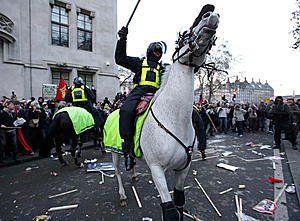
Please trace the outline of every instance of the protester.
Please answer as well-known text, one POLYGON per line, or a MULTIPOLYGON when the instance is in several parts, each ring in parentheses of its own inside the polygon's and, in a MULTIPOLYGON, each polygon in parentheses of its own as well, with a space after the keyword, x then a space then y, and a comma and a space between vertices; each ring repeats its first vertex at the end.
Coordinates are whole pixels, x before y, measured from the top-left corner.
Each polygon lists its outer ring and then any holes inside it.
POLYGON ((240 109, 240 105, 236 105, 235 108, 234 112, 233 113, 233 119, 235 123, 238 133, 238 136, 243 137, 243 133, 244 131, 243 127, 243 123, 245 119, 244 116, 247 112, 247 111, 241 108, 240 109))
POLYGON ((7 151, 4 147, 9 147, 13 155, 13 159, 17 162, 19 162, 18 157, 17 138, 16 129, 14 129, 14 121, 18 119, 17 118, 15 111, 14 113, 15 107, 13 101, 7 100, 5 100, 5 102, 3 110, 0 110, 0 163, 3 163, 4 155, 7 151))
POLYGON ((288 105, 283 103, 283 99, 281 96, 277 96, 275 100, 274 105, 271 111, 273 115, 274 122, 275 126, 275 131, 274 136, 275 146, 272 147, 275 148, 280 148, 281 140, 281 132, 284 131, 288 140, 290 141, 293 147, 293 149, 297 149, 296 144, 296 136, 292 133, 291 126, 296 126, 296 119, 294 118, 292 113, 288 105))

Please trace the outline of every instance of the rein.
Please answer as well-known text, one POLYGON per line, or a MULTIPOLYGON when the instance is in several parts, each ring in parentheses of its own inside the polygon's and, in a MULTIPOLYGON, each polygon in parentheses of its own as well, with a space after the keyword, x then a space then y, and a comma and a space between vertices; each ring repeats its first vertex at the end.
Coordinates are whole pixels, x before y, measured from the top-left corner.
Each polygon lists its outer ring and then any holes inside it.
POLYGON ((183 170, 188 167, 191 161, 192 154, 193 150, 193 147, 195 143, 196 133, 194 137, 193 144, 191 146, 187 146, 175 135, 169 130, 158 120, 154 114, 151 105, 150 111, 153 117, 158 124, 159 128, 160 127, 166 132, 170 135, 185 149, 187 156, 187 161, 185 165, 182 169, 176 170, 178 169, 174 169, 175 171, 179 171, 183 170))

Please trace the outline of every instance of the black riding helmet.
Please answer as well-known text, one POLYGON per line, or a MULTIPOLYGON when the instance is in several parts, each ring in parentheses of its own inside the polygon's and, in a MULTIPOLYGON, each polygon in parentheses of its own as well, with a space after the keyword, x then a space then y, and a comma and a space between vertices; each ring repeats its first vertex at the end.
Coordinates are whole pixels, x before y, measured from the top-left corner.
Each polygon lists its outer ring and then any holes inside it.
POLYGON ((161 59, 163 52, 163 47, 165 47, 164 54, 166 51, 166 44, 162 41, 160 42, 153 42, 148 46, 146 56, 147 54, 147 59, 152 61, 157 62, 161 59))

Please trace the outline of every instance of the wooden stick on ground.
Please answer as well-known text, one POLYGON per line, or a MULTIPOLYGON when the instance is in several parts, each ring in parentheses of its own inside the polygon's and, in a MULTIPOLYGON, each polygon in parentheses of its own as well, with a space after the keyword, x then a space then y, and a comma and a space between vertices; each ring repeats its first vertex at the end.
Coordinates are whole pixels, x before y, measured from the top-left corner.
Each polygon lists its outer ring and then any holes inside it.
POLYGON ((202 191, 205 195, 208 200, 215 210, 220 217, 223 216, 221 214, 211 200, 207 194, 204 189, 201 185, 197 179, 198 178, 194 178, 196 182, 202 191))
POLYGON ((285 190, 288 185, 289 184, 285 184, 283 188, 281 190, 277 196, 274 201, 274 202, 276 205, 278 201, 285 190))
POLYGON ((133 191, 137 202, 140 209, 141 207, 142 209, 142 205, 137 194, 136 190, 134 186, 132 186, 133 191))
POLYGON ((238 220, 239 221, 243 220, 241 219, 240 208, 238 200, 238 196, 236 195, 235 194, 235 200, 237 212, 238 220))
POLYGON ((49 212, 54 211, 62 210, 69 209, 77 208, 78 206, 78 204, 73 204, 75 205, 70 205, 57 207, 53 207, 48 210, 49 212))
POLYGON ((49 197, 49 198, 53 198, 65 195, 71 193, 78 191, 78 189, 76 189, 62 193, 50 196, 49 197))
POLYGON ((239 198, 239 210, 241 219, 242 221, 242 198, 239 198))
POLYGON ((230 188, 226 190, 219 193, 220 195, 224 194, 233 190, 233 188, 230 188))

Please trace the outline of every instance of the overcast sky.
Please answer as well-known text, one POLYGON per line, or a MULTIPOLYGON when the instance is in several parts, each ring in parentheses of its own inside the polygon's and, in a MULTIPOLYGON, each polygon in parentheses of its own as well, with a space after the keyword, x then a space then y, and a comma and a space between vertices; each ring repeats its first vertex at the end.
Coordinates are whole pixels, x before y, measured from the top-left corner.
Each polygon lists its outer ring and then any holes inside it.
MULTIPOLYGON (((128 42, 127 47, 127 54, 131 56, 140 56, 144 55, 148 44, 154 41, 165 41, 168 46, 168 51, 163 57, 164 62, 170 62, 171 56, 174 50, 178 32, 188 29, 198 15, 203 5, 210 3, 215 5, 215 12, 220 13, 220 23, 217 32, 217 44, 222 42, 223 40, 228 41, 230 50, 234 57, 241 61, 233 65, 230 75, 236 75, 240 73, 250 81, 254 78, 254 81, 268 82, 275 89, 275 95, 292 95, 294 90, 296 94, 300 94, 300 50, 294 50, 289 47, 293 40, 291 34, 289 33, 292 29, 291 12, 297 10, 296 0, 213 0, 209 1, 191 0, 141 0, 136 12, 129 26, 128 42)), ((129 18, 138 0, 118 0, 118 29, 126 25, 129 18)))

